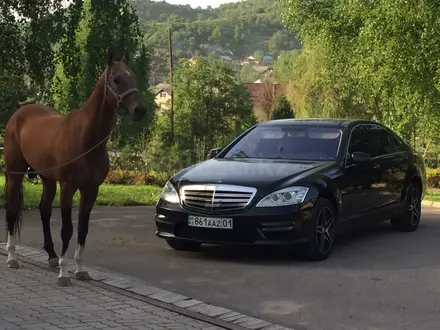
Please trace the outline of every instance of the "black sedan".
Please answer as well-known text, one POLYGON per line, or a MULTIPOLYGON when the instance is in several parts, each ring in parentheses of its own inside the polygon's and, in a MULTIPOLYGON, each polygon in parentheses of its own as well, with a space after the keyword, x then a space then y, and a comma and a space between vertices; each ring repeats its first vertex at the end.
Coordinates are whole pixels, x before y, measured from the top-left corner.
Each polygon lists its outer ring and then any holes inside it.
POLYGON ((391 130, 375 122, 363 121, 310 119, 306 120, 288 119, 264 122, 249 129, 210 159, 187 168, 174 175, 166 184, 156 206, 156 235, 166 240, 169 246, 178 250, 197 250, 203 243, 216 244, 255 244, 286 245, 302 243, 301 250, 309 260, 325 260, 331 253, 338 234, 349 231, 371 222, 390 220, 392 227, 398 231, 412 232, 418 228, 421 212, 421 203, 426 187, 425 167, 420 155, 407 145, 391 130))

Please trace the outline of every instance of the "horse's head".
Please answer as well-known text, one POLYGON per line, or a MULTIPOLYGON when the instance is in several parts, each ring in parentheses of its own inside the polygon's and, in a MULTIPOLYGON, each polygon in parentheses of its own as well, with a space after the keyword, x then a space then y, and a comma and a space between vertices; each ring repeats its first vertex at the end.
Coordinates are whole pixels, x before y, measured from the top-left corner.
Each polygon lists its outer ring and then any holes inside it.
POLYGON ((146 112, 146 110, 143 104, 141 94, 137 87, 136 77, 132 70, 128 67, 128 54, 124 55, 121 61, 117 62, 113 61, 113 56, 111 51, 108 56, 108 61, 105 74, 106 96, 107 101, 111 104, 115 104, 118 114, 123 115, 130 114, 133 120, 139 120, 143 118, 146 112))

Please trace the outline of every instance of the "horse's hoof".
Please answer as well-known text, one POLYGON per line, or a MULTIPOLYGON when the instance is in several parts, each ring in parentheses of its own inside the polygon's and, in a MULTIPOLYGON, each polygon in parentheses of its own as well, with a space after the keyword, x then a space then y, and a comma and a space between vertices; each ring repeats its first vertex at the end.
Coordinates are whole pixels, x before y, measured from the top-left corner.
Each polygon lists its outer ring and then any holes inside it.
POLYGON ((48 260, 48 263, 50 267, 57 267, 59 264, 59 258, 57 257, 53 258, 49 258, 48 260))
POLYGON ((19 268, 19 265, 18 260, 12 259, 14 260, 8 260, 7 263, 9 268, 11 268, 15 269, 19 268))
POLYGON ((57 280, 57 284, 60 286, 66 287, 67 286, 71 286, 72 284, 70 277, 58 277, 57 280))
POLYGON ((75 275, 75 279, 82 281, 92 280, 92 278, 90 276, 87 271, 82 271, 80 272, 76 272, 75 275))

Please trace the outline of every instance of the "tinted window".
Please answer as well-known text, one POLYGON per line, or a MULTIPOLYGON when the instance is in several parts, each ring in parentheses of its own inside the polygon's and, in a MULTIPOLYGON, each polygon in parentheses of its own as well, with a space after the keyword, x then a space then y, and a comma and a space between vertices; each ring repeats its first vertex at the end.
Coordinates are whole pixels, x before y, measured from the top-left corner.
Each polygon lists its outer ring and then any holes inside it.
POLYGON ((394 153, 401 152, 405 150, 405 148, 401 141, 394 135, 384 130, 385 131, 383 139, 384 141, 384 148, 385 153, 394 153))
POLYGON ((404 147, 396 136, 392 135, 388 131, 381 127, 372 125, 370 127, 372 143, 374 147, 374 151, 372 155, 373 157, 376 156, 384 155, 403 151, 404 147))
POLYGON ((398 152, 407 151, 407 149, 403 142, 399 139, 396 135, 392 134, 389 133, 390 139, 393 141, 394 147, 397 153, 398 152))
POLYGON ((383 144, 385 140, 384 139, 385 137, 383 133, 385 132, 386 134, 386 131, 381 128, 381 127, 373 125, 368 125, 369 135, 368 133, 369 141, 369 152, 371 157, 376 157, 384 154, 384 149, 383 144))
POLYGON ((293 125, 291 126, 261 126, 254 129, 241 139, 223 158, 254 158, 277 159, 308 160, 331 160, 336 158, 338 151, 341 134, 340 130, 336 128, 314 127, 293 125))
POLYGON ((348 150, 349 155, 350 155, 354 152, 360 152, 369 153, 371 152, 369 144, 369 132, 366 126, 364 125, 361 125, 357 126, 353 129, 351 134, 350 139, 348 150))

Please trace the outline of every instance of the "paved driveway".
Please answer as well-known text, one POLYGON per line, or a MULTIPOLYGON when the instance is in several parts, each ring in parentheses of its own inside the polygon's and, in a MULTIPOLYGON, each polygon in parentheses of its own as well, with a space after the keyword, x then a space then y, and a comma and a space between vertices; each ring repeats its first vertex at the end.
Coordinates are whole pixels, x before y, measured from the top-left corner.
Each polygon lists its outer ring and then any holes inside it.
MULTIPOLYGON (((86 263, 143 279, 155 286, 254 316, 295 328, 319 330, 335 329, 342 330, 349 329, 388 330, 407 329, 430 330, 438 328, 440 317, 440 218, 437 209, 425 208, 422 222, 418 231, 410 234, 392 232, 387 222, 342 240, 329 260, 317 263, 302 262, 286 253, 258 248, 231 248, 207 247, 201 252, 179 252, 171 250, 164 242, 154 236, 154 208, 150 207, 122 208, 96 208, 93 215, 86 250, 86 263)), ((36 212, 27 212, 24 217, 22 244, 41 248, 43 240, 39 217, 36 212)), ((54 210, 53 234, 59 251, 60 210, 54 210)), ((76 239, 74 235, 69 255, 73 256, 76 239)))

